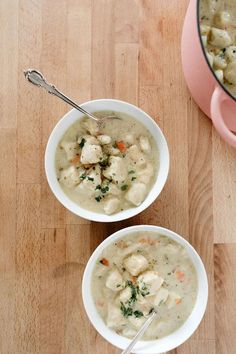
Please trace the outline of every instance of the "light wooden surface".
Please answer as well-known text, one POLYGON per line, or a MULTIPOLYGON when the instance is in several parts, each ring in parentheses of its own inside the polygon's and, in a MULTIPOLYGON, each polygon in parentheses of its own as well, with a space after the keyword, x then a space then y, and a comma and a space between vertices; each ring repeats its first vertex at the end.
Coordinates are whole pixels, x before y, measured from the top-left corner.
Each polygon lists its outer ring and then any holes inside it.
POLYGON ((236 346, 236 286, 236 151, 225 144, 212 128, 210 120, 204 116, 192 100, 186 88, 181 68, 180 47, 181 30, 188 0, 36 0, 1 0, 0 5, 0 76, 1 80, 0 111, 0 198, 0 354, 46 354, 79 353, 114 354, 120 352, 102 339, 90 325, 83 309, 81 298, 81 280, 85 264, 94 248, 106 237, 114 231, 129 225, 147 223, 168 227, 187 238, 201 255, 208 273, 210 296, 206 315, 198 330, 183 346, 171 352, 177 354, 234 354, 236 346), (23 69, 31 67, 39 68, 48 79, 69 95, 82 102, 92 98, 111 97, 122 99, 138 105, 153 116, 165 133, 170 148, 171 166, 168 182, 160 197, 149 209, 133 219, 109 225, 92 223, 70 214, 56 201, 47 184, 43 167, 44 151, 49 134, 57 121, 70 108, 57 99, 27 84, 23 76, 23 69))

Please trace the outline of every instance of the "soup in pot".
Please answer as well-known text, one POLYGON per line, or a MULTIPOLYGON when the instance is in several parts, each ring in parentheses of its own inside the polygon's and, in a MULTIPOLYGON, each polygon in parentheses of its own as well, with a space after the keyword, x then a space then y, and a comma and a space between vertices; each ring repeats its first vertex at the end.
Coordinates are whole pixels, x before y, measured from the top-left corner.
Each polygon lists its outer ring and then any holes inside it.
POLYGON ((152 323, 141 340, 149 340, 161 338, 170 334, 178 329, 187 319, 191 313, 195 304, 198 289, 197 274, 185 248, 168 237, 152 232, 136 232, 121 239, 108 246, 101 254, 94 268, 91 283, 91 289, 96 308, 106 325, 117 333, 131 339, 155 308, 159 315, 152 323))
POLYGON ((236 97, 236 4, 235 0, 200 0, 199 5, 200 3, 200 28, 202 43, 203 43, 208 61, 214 71, 215 74, 218 79, 233 96, 236 97))
MULTIPOLYGON (((127 209, 139 206, 145 199, 153 185, 155 180, 158 168, 158 155, 157 146, 150 132, 139 122, 132 117, 123 113, 116 112, 115 115, 122 119, 107 119, 104 124, 100 125, 91 119, 84 117, 73 124, 66 132, 58 145, 56 153, 56 167, 58 180, 62 188, 69 198, 85 209, 100 213, 104 213, 108 215, 127 209)), ((97 113, 98 116, 114 115, 114 112, 105 111, 97 113)))

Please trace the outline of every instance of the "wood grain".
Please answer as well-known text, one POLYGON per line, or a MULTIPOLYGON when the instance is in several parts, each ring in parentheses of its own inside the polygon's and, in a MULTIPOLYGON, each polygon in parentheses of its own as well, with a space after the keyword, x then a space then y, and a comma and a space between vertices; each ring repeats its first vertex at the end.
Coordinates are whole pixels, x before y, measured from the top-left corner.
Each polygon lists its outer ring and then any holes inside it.
POLYGON ((215 262, 215 302, 216 324, 216 349, 217 353, 229 354, 235 352, 236 340, 235 336, 236 320, 236 313, 235 300, 236 286, 235 282, 236 272, 236 245, 228 243, 229 244, 216 244, 214 248, 215 262))
POLYGON ((226 145, 214 130, 210 121, 199 109, 193 101, 186 87, 181 68, 180 45, 182 26, 188 0, 73 0, 49 1, 14 0, 0 2, 0 42, 2 53, 0 57, 0 163, 0 223, 0 353, 7 354, 119 354, 120 350, 107 343, 90 324, 84 311, 81 296, 81 284, 84 268, 93 250, 110 234, 127 226, 146 223, 167 227, 183 235, 197 249, 206 267, 209 283, 209 303, 202 323, 190 339, 170 354, 233 354, 235 350, 236 304, 235 272, 236 264, 235 224, 236 206, 236 179, 235 150, 226 145), (49 135, 55 124, 70 108, 56 98, 28 84, 24 79, 23 70, 29 67, 39 68, 50 81, 67 94, 80 102, 91 99, 110 97, 121 99, 138 105, 153 117, 162 129, 167 139, 170 151, 171 168, 167 184, 157 201, 140 215, 123 222, 108 224, 91 222, 71 214, 55 199, 46 181, 44 170, 44 152, 49 135))

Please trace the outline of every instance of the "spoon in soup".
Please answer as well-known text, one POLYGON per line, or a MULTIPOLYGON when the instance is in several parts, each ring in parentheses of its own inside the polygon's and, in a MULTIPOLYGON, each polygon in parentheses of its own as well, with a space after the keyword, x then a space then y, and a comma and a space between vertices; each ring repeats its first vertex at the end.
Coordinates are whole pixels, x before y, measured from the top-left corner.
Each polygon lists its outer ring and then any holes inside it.
POLYGON ((130 354, 132 350, 135 345, 141 338, 144 334, 150 325, 157 316, 159 314, 155 311, 157 310, 153 310, 152 314, 148 317, 135 336, 132 340, 128 347, 123 351, 122 352, 121 354, 130 354))
POLYGON ((42 74, 38 71, 34 69, 29 69, 24 71, 24 74, 27 80, 31 83, 35 85, 43 88, 49 93, 54 95, 58 97, 78 110, 83 113, 83 114, 96 121, 99 125, 103 123, 106 119, 122 119, 114 115, 110 115, 100 118, 91 113, 87 111, 77 104, 64 94, 55 87, 55 85, 48 83, 42 74))

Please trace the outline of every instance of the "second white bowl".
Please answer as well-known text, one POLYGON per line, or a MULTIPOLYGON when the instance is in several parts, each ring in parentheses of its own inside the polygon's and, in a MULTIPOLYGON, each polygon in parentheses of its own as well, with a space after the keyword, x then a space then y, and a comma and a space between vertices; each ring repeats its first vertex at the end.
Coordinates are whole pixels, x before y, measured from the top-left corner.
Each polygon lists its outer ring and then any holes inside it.
POLYGON ((126 236, 136 232, 154 232, 169 237, 184 247, 196 270, 198 283, 198 290, 196 302, 190 315, 185 322, 179 329, 167 336, 157 340, 147 341, 139 341, 132 352, 140 354, 158 354, 169 351, 179 346, 189 338, 198 327, 205 312, 208 296, 208 283, 205 269, 200 257, 195 250, 184 238, 170 230, 157 226, 143 225, 139 225, 123 229, 113 234, 104 240, 96 249, 90 258, 85 269, 82 284, 82 294, 84 306, 88 316, 95 329, 108 341, 115 346, 122 349, 127 348, 130 343, 129 339, 118 334, 114 331, 107 327, 103 320, 98 313, 94 303, 91 291, 91 281, 93 269, 103 250, 116 241, 126 236))

